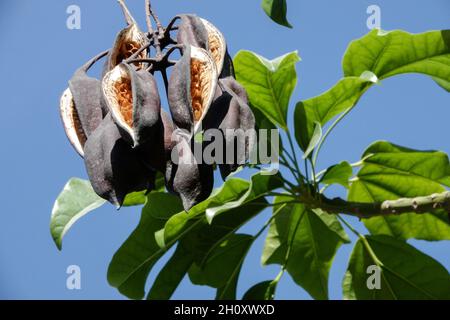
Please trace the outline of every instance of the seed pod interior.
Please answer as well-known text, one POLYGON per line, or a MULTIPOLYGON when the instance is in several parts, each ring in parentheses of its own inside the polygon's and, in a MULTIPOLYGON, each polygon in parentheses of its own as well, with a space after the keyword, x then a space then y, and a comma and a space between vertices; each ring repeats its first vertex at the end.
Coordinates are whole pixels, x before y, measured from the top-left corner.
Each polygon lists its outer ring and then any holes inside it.
POLYGON ((196 133, 201 126, 201 123, 207 113, 212 102, 216 91, 218 79, 217 70, 214 62, 210 55, 206 50, 192 46, 187 46, 184 51, 183 56, 173 69, 169 83, 168 100, 173 119, 176 125, 180 128, 187 130, 192 133, 196 133))
POLYGON ((126 140, 127 140, 135 147, 149 139, 157 128, 155 127, 160 118, 160 113, 161 105, 156 81, 152 75, 144 70, 136 71, 134 66, 122 63, 111 71, 105 75, 102 86, 105 98, 109 109, 116 123, 122 131, 126 140))
MULTIPOLYGON (((111 70, 118 65, 124 60, 128 58, 138 51, 141 47, 145 45, 147 41, 145 35, 139 28, 136 24, 132 24, 127 27, 121 31, 117 35, 107 63, 105 73, 111 70)), ((143 59, 147 57, 147 48, 139 54, 137 58, 143 59)), ((144 64, 142 63, 136 63, 137 68, 142 68, 144 64)))
POLYGON ((215 63, 217 68, 218 74, 221 74, 223 67, 227 49, 226 41, 222 33, 211 23, 207 19, 200 18, 206 29, 208 33, 208 49, 215 63))
POLYGON ((75 107, 73 96, 71 91, 68 87, 61 96, 60 103, 60 114, 66 134, 70 142, 74 148, 81 157, 84 157, 84 153, 83 148, 86 142, 87 138, 80 121, 78 113, 75 107))
POLYGON ((201 122, 204 118, 213 100, 216 89, 218 76, 217 74, 217 70, 211 56, 203 49, 192 47, 191 50, 190 73, 190 83, 191 103, 195 128, 193 132, 197 132, 197 128, 201 125, 201 122))

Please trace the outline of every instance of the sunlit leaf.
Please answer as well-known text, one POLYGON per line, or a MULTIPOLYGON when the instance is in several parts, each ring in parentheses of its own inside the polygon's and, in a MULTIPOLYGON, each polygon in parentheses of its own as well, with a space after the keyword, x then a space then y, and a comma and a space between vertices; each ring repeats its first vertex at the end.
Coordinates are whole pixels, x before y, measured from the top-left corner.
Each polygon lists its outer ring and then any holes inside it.
POLYGON ((239 51, 234 60, 234 65, 237 79, 246 89, 252 106, 260 110, 269 120, 287 130, 287 115, 290 98, 297 82, 297 77, 295 68, 296 64, 300 59, 296 51, 280 57, 273 60, 269 60, 250 51, 239 51))
POLYGON ((353 250, 343 282, 343 290, 344 298, 369 300, 376 299, 397 299, 401 300, 412 299, 450 299, 450 277, 448 271, 440 264, 430 257, 404 242, 388 236, 368 236, 358 240, 353 250))
POLYGON ((137 227, 114 255, 110 263, 108 271, 108 282, 126 296, 133 299, 142 299, 145 294, 144 288, 146 280, 150 271, 154 265, 164 253, 165 249, 160 248, 155 239, 155 232, 161 229, 169 218, 176 213, 182 211, 181 201, 175 196, 165 193, 151 193, 146 204, 142 210, 141 218, 137 227))
POLYGON ((287 5, 286 0, 263 0, 262 3, 262 7, 266 14, 275 22, 281 25, 285 26, 289 28, 293 28, 292 27, 289 23, 286 16, 287 12, 287 5))
POLYGON ((54 241, 60 251, 62 247, 62 239, 75 222, 90 212, 103 205, 106 201, 98 196, 94 191, 89 181, 76 178, 72 178, 66 184, 54 204, 51 217, 50 226, 50 230, 54 241))
POLYGON ((305 208, 302 204, 280 204, 289 200, 287 197, 277 197, 276 201, 281 206, 275 206, 273 212, 277 214, 270 227, 269 231, 265 244, 262 259, 262 264, 279 264, 283 265, 287 262, 287 270, 295 282, 309 292, 312 297, 316 299, 328 299, 328 275, 335 254, 342 243, 349 241, 343 230, 339 233, 332 229, 314 212, 305 208))
MULTIPOLYGON (((366 202, 377 202, 402 198, 411 198, 419 196, 425 196, 445 191, 444 185, 449 185, 450 167, 448 157, 445 153, 437 151, 421 151, 404 148, 387 142, 382 141, 375 143, 368 148, 363 155, 362 166, 350 188, 348 196, 349 201, 366 202)), ((371 234, 386 234, 402 239, 413 238, 427 240, 450 240, 450 225, 447 214, 443 212, 426 213, 418 214, 413 212, 399 215, 379 216, 363 220, 371 234)))

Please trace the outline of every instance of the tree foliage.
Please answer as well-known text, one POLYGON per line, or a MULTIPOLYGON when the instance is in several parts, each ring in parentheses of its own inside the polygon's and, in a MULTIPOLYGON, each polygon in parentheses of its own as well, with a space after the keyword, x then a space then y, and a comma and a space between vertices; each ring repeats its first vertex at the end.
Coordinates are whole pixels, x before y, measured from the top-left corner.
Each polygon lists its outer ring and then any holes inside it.
MULTIPOLYGON (((375 30, 350 43, 343 59, 343 76, 334 86, 318 96, 293 103, 292 94, 297 82, 296 65, 300 60, 296 51, 272 60, 250 51, 241 51, 233 58, 237 80, 246 88, 259 128, 281 128, 286 134, 280 156, 280 164, 285 167, 280 174, 269 176, 257 171, 249 181, 232 176, 206 200, 185 212, 178 198, 166 193, 161 176, 155 189, 151 194, 137 193, 127 195, 125 206, 142 206, 140 223, 113 256, 108 271, 108 282, 128 298, 169 299, 183 278, 187 275, 193 284, 210 286, 217 291, 216 299, 271 299, 276 297, 276 287, 283 273, 288 272, 295 283, 302 287, 315 299, 328 299, 328 275, 336 253, 342 245, 349 245, 350 241, 342 223, 357 236, 342 283, 344 299, 450 299, 450 277, 448 271, 436 261, 407 243, 408 238, 435 241, 450 240, 450 166, 448 157, 443 151, 420 151, 383 141, 376 141, 364 151, 360 161, 353 165, 346 159, 320 172, 316 166, 321 147, 336 126, 357 104, 363 94, 386 78, 407 73, 419 73, 430 77, 448 92, 450 80, 450 30, 435 31, 413 34, 398 30, 388 32, 375 30), (256 284, 242 297, 237 296, 236 289, 243 263, 256 238, 266 235, 261 259, 262 265, 279 264, 280 272, 276 278, 256 284), (274 213, 256 234, 242 234, 240 228, 268 207, 274 213), (154 266, 172 247, 176 247, 168 261, 161 269, 149 292, 145 291, 148 275, 154 266), (381 290, 370 290, 367 286, 367 267, 376 265, 381 271, 381 290), (338 184, 348 189, 348 199, 327 199, 327 186, 338 184), (361 234, 345 221, 345 214, 361 217, 369 234, 361 234), (294 116, 294 128, 289 128, 287 119, 292 111, 294 116), (304 159, 308 173, 299 169, 299 159, 304 159), (294 146, 295 140, 304 154, 298 154, 294 146)), ((87 181, 70 179, 55 203, 51 218, 51 232, 57 246, 61 249, 63 237, 76 221, 106 202, 95 194, 87 181)), ((290 26, 286 18, 286 1, 264 0, 262 5, 266 13, 279 24, 290 26)))

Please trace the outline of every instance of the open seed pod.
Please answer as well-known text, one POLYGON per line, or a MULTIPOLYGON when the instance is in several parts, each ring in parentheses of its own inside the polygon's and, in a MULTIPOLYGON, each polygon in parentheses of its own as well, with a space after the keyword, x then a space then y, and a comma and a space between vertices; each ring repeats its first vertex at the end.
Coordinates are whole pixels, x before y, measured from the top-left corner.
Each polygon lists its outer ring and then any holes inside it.
POLYGON ((219 80, 221 90, 216 93, 216 98, 204 122, 205 129, 218 128, 222 131, 224 141, 223 158, 223 163, 219 164, 219 168, 223 179, 247 162, 251 151, 254 147, 255 143, 255 137, 251 131, 255 129, 255 118, 248 104, 248 97, 244 88, 232 77, 219 80), (231 158, 231 151, 234 156, 231 158))
POLYGON ((69 82, 69 88, 66 89, 60 99, 60 114, 67 137, 79 155, 82 157, 84 156, 83 148, 88 136, 93 132, 100 123, 106 112, 106 108, 101 90, 101 82, 98 80, 87 75, 87 71, 100 59, 108 53, 107 51, 98 55, 90 60, 84 65, 77 70, 72 78, 69 82))
POLYGON ((160 118, 161 103, 155 78, 148 72, 144 70, 136 70, 135 67, 125 63, 121 63, 105 75, 102 84, 103 92, 108 108, 111 113, 114 120, 120 129, 123 136, 133 147, 137 147, 153 136, 160 118))
POLYGON ((184 15, 180 15, 181 22, 179 25, 179 30, 177 36, 177 40, 179 44, 190 45, 202 48, 208 51, 216 64, 218 75, 222 78, 229 76, 234 76, 234 70, 232 60, 228 52, 225 38, 216 26, 207 20, 193 15, 186 14, 184 15))
MULTIPOLYGON (((140 29, 137 23, 130 13, 124 2, 121 0, 118 1, 121 6, 128 26, 119 32, 116 37, 111 51, 108 57, 108 59, 105 65, 103 75, 110 71, 124 60, 128 58, 138 51, 143 46, 148 42, 145 34, 140 29)), ((143 59, 147 57, 147 48, 138 55, 137 59, 143 59)), ((138 68, 143 68, 143 63, 135 63, 138 68)))
POLYGON ((65 132, 70 142, 74 148, 81 157, 84 157, 84 146, 86 142, 87 137, 83 128, 81 124, 77 110, 75 109, 75 105, 73 97, 71 90, 67 88, 61 97, 60 102, 60 114, 63 124, 65 132))
POLYGON ((177 62, 172 71, 168 88, 168 99, 171 112, 174 123, 180 128, 187 130, 193 135, 198 131, 201 126, 202 121, 206 115, 214 97, 216 91, 218 78, 217 71, 213 60, 210 55, 206 50, 192 46, 186 46, 184 50, 182 58, 177 62))
POLYGON ((178 27, 177 40, 178 44, 190 45, 202 48, 208 50, 209 41, 208 40, 208 33, 206 27, 198 16, 190 14, 184 14, 178 16, 181 21, 178 27))
POLYGON ((222 78, 230 76, 234 76, 234 70, 232 60, 227 50, 227 46, 225 38, 218 28, 206 19, 200 18, 207 31, 208 37, 208 43, 207 50, 209 51, 215 62, 219 76, 222 78))
POLYGON ((154 185, 155 171, 147 167, 141 159, 138 153, 130 147, 128 143, 124 141, 110 114, 108 114, 87 141, 85 145, 85 163, 89 178, 95 192, 101 197, 105 199, 119 208, 123 203, 125 196, 129 193, 144 190, 154 185))
POLYGON ((174 136, 176 144, 173 149, 172 155, 172 159, 168 162, 165 175, 166 181, 166 187, 169 192, 179 195, 182 201, 185 211, 189 210, 195 205, 208 198, 212 191, 214 182, 213 169, 211 165, 197 163, 196 159, 192 153, 191 145, 191 141, 188 135, 178 134, 176 129, 174 136))

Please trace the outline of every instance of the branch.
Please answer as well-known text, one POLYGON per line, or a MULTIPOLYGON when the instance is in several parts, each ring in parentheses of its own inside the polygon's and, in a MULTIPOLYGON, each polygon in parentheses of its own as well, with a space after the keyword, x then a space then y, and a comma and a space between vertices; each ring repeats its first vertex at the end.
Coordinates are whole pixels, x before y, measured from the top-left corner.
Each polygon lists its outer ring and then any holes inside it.
POLYGON ((369 203, 353 202, 349 202, 339 198, 330 199, 322 195, 319 199, 314 199, 310 196, 302 197, 301 201, 311 208, 316 209, 316 208, 321 209, 331 214, 346 214, 359 217, 360 218, 369 218, 375 216, 379 216, 399 214, 411 212, 414 212, 419 214, 439 210, 444 210, 450 214, 450 191, 446 191, 446 192, 413 198, 402 198, 395 200, 388 200, 381 202, 369 203))

